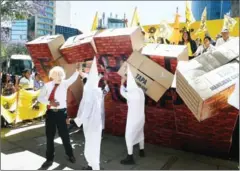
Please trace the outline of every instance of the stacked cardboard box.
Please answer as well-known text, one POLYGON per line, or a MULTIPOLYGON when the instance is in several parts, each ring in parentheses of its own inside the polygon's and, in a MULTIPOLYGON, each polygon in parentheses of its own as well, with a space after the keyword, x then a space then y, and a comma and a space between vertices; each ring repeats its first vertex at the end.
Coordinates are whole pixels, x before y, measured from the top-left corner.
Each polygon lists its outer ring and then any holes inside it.
MULTIPOLYGON (((74 118, 76 117, 80 102, 82 97, 83 89, 83 85, 82 80, 80 76, 79 74, 79 76, 75 82, 68 88, 67 97, 67 113, 69 118, 74 118)), ((61 66, 64 68, 66 75, 66 79, 69 79, 76 70, 76 64, 65 64, 61 66)))
POLYGON ((223 109, 229 106, 227 102, 227 98, 232 92, 235 81, 239 76, 239 63, 236 61, 229 62, 239 56, 239 51, 235 49, 237 49, 239 44, 238 41, 240 39, 234 39, 228 42, 221 46, 211 53, 206 53, 190 61, 189 63, 185 63, 179 66, 177 72, 177 91, 191 111, 192 111, 196 118, 200 121, 204 120, 213 116, 219 113, 223 109))
POLYGON ((140 27, 131 27, 133 28, 129 28, 109 29, 105 30, 94 37, 95 44, 97 49, 98 55, 102 55, 109 54, 107 55, 117 56, 121 54, 125 55, 126 54, 130 54, 135 50, 140 50, 144 45, 144 36, 142 35, 140 27))
POLYGON ((144 55, 149 56, 150 60, 151 59, 160 65, 173 74, 175 74, 176 69, 178 61, 188 61, 188 58, 187 47, 183 45, 174 45, 156 44, 148 44, 142 49, 141 53, 144 55))
POLYGON ((27 43, 26 42, 26 46, 30 55, 31 56, 35 66, 40 75, 45 82, 48 81, 48 73, 51 68, 56 65, 59 65, 59 62, 57 60, 61 58, 61 55, 59 51, 60 46, 63 45, 64 41, 65 41, 63 36, 61 35, 54 35, 52 36, 43 36, 36 39, 27 43))
POLYGON ((73 63, 80 62, 92 59, 96 54, 96 49, 95 44, 93 40, 93 36, 97 34, 97 31, 96 31, 85 34, 83 34, 71 37, 66 41, 60 49, 60 50, 63 55, 65 59, 68 63, 73 63))
POLYGON ((146 95, 147 95, 157 102, 160 98, 166 91, 171 85, 173 80, 173 74, 172 74, 159 65, 140 53, 141 52, 134 51, 127 61, 123 64, 118 73, 123 77, 126 77, 127 65, 129 65, 132 73, 134 77, 137 84, 142 88, 146 95))

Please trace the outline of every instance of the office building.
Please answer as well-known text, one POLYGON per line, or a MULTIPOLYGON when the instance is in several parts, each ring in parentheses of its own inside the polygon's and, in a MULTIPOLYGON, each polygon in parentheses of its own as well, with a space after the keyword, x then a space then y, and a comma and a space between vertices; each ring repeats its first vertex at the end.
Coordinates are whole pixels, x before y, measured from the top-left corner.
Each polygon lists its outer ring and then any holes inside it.
POLYGON ((231 0, 231 13, 232 11, 231 16, 234 17, 239 17, 240 16, 239 9, 239 0, 231 0))
POLYGON ((192 10, 194 17, 196 20, 197 21, 201 20, 201 16, 203 11, 206 6, 207 8, 207 20, 211 20, 222 19, 224 18, 224 14, 231 12, 231 1, 229 0, 216 0, 212 1, 208 0, 209 1, 202 0, 198 0, 196 1, 192 1, 192 10))
POLYGON ((41 2, 44 7, 44 11, 40 12, 39 13, 39 14, 35 16, 35 37, 37 37, 45 35, 50 35, 55 34, 55 29, 56 7, 56 1, 43 1, 41 2))
POLYGON ((57 25, 55 27, 55 34, 61 34, 63 35, 65 40, 66 40, 70 37, 75 36, 83 33, 77 29, 69 27, 57 25))
POLYGON ((11 41, 16 42, 25 42, 29 39, 27 39, 28 31, 28 21, 26 20, 16 20, 12 22, 11 40, 11 41))
POLYGON ((71 2, 67 1, 56 1, 56 25, 64 26, 69 27, 71 27, 71 2))

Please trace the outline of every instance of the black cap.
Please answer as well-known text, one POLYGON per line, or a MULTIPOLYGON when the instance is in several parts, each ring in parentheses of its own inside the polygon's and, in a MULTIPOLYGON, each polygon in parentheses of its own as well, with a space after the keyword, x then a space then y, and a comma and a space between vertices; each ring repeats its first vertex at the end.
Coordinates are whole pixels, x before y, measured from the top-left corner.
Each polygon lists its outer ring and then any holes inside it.
POLYGON ((30 73, 30 69, 26 68, 21 72, 24 73, 25 73, 29 71, 30 73))

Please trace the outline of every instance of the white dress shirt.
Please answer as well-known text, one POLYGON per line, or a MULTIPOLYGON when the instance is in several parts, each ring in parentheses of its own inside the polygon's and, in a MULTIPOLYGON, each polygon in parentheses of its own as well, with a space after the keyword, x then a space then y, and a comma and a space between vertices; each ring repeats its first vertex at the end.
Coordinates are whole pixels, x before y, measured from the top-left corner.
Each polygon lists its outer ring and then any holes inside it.
POLYGON ((210 44, 211 45, 207 48, 204 47, 204 45, 199 46, 196 52, 195 51, 196 56, 203 54, 203 53, 208 52, 214 50, 215 47, 214 46, 210 44), (205 52, 204 51, 205 49, 205 52))
POLYGON ((232 37, 229 37, 226 41, 222 38, 219 38, 217 41, 215 46, 217 47, 232 39, 232 37))
POLYGON ((31 76, 28 80, 26 77, 22 77, 19 81, 19 86, 25 89, 33 88, 32 89, 34 88, 34 81, 31 76))
MULTIPOLYGON (((57 88, 55 92, 55 100, 60 103, 58 107, 54 107, 52 106, 49 108, 54 109, 63 109, 67 107, 67 93, 68 87, 74 83, 77 79, 79 75, 79 72, 75 72, 69 79, 65 80, 62 81, 57 88)), ((51 82, 46 83, 41 89, 40 93, 38 97, 38 101, 43 104, 49 105, 50 103, 50 101, 48 100, 53 89, 55 84, 52 80, 51 82)))

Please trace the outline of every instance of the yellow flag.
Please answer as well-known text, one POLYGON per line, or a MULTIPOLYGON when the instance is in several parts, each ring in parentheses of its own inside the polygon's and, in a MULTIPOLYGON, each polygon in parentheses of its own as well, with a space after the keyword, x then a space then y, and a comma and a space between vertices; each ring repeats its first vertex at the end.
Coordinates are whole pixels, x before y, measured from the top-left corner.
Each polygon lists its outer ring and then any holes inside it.
POLYGON ((93 22, 92 26, 91 31, 97 30, 98 24, 98 12, 96 12, 93 22))
POLYGON ((180 40, 181 35, 180 34, 180 20, 179 22, 180 15, 178 14, 178 10, 177 8, 177 12, 175 16, 175 20, 173 26, 173 31, 171 36, 169 40, 170 40, 171 43, 178 44, 178 43, 180 40))
POLYGON ((132 20, 130 27, 139 26, 140 26, 140 24, 139 17, 137 11, 137 7, 135 7, 135 8, 132 20))
POLYGON ((186 27, 188 31, 190 28, 190 26, 195 20, 192 13, 191 9, 191 5, 190 5, 189 1, 186 1, 186 7, 185 11, 186 21, 186 27))
POLYGON ((228 29, 230 33, 232 31, 237 22, 234 18, 232 18, 228 15, 224 15, 224 20, 223 29, 228 29))
POLYGON ((207 17, 207 12, 206 7, 205 7, 203 12, 201 18, 200 28, 197 30, 195 34, 198 35, 205 32, 206 30, 207 32, 207 27, 206 23, 207 17))
POLYGON ((166 21, 162 21, 159 26, 159 32, 158 36, 164 38, 165 39, 169 39, 173 32, 173 28, 170 26, 169 25, 166 21))

